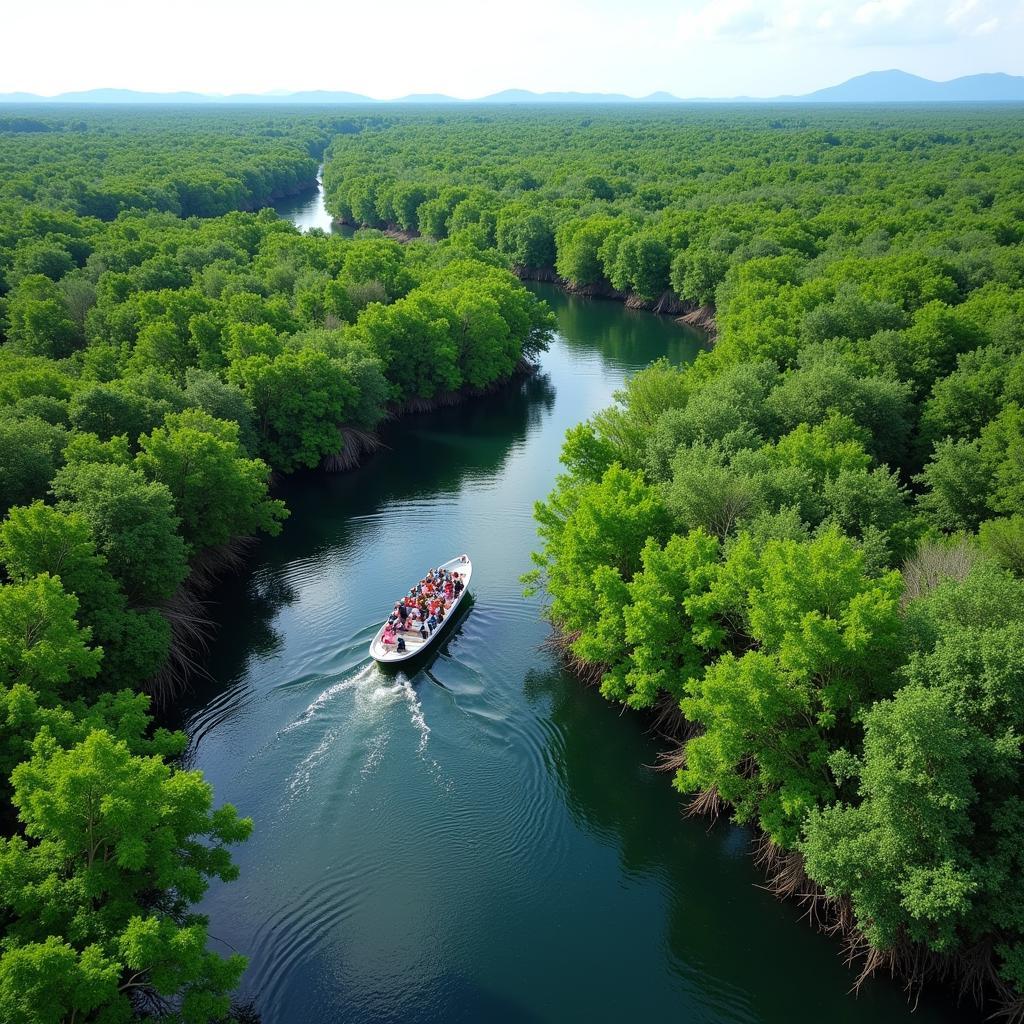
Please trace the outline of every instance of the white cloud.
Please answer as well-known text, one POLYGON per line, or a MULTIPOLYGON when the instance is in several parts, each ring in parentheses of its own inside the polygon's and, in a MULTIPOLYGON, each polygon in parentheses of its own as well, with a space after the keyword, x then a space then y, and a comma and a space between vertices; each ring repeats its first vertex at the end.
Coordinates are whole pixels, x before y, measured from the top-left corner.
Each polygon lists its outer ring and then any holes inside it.
POLYGON ((701 0, 678 15, 679 35, 690 40, 745 42, 784 41, 798 37, 815 36, 832 43, 850 45, 896 46, 916 43, 942 42, 990 33, 1008 20, 1019 20, 1021 7, 1018 0, 776 0, 701 0))
POLYGON ((982 36, 990 34, 998 28, 1000 23, 999 18, 990 18, 978 25, 971 34, 975 36, 982 36))

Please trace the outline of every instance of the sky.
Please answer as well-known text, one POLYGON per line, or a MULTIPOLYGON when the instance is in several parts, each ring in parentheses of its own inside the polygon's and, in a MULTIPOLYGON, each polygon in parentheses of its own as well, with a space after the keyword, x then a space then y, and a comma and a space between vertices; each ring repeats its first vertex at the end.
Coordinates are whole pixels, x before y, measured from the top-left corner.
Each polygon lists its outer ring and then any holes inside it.
POLYGON ((939 80, 992 70, 1024 75, 1024 0, 585 0, 523 0, 502 4, 463 0, 309 0, 283 6, 279 0, 53 0, 0 0, 0 92, 23 91, 44 94, 101 87, 222 93, 320 89, 352 91, 380 98, 436 92, 470 99, 506 88, 615 92, 638 96, 662 89, 681 97, 770 96, 810 91, 868 71, 896 68, 939 80))

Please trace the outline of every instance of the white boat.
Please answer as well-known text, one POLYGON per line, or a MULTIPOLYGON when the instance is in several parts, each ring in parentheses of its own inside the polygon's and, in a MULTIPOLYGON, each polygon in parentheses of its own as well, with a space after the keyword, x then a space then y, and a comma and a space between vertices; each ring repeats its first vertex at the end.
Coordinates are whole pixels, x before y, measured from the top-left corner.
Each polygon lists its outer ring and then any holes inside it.
POLYGON ((371 642, 369 648, 369 652, 372 658, 383 664, 393 664, 408 660, 420 654, 436 642, 447 626, 454 618, 458 609, 468 594, 472 572, 472 563, 468 555, 462 554, 440 565, 438 569, 458 572, 465 586, 445 613, 445 618, 441 625, 423 639, 417 631, 398 632, 398 636, 404 639, 406 649, 400 652, 393 647, 385 647, 382 638, 387 622, 383 624, 371 642))

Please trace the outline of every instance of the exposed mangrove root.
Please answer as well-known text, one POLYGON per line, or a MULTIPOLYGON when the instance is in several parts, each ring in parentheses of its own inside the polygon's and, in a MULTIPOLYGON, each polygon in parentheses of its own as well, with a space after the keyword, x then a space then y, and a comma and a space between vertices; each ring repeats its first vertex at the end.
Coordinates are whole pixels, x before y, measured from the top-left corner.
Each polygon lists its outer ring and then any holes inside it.
POLYGON ((415 396, 396 406, 392 411, 394 416, 398 417, 411 414, 420 414, 458 405, 470 398, 485 393, 481 390, 466 388, 464 389, 440 392, 429 398, 415 396))
POLYGON ((1024 994, 1012 994, 1007 992, 1006 996, 1001 998, 1000 1003, 991 1015, 990 1019, 1006 1022, 1006 1024, 1022 1024, 1024 1020, 1024 994))
POLYGON ((656 757, 655 768, 661 771, 675 773, 684 769, 687 764, 687 758, 685 744, 681 744, 671 750, 659 752, 656 757))
POLYGON ((569 670, 588 686, 597 686, 607 671, 606 666, 589 663, 578 657, 572 650, 572 645, 579 637, 579 632, 564 632, 558 629, 554 629, 540 646, 542 650, 553 652, 563 660, 569 670))
POLYGON ((208 675, 203 665, 203 659, 209 648, 214 626, 213 622, 207 613, 207 605, 186 582, 159 610, 169 624, 171 632, 171 642, 166 662, 150 681, 146 689, 158 709, 166 706, 170 700, 188 686, 193 677, 208 675))
POLYGON ((535 267, 518 264, 513 264, 510 269, 513 274, 521 280, 553 283, 561 285, 562 279, 558 276, 553 267, 535 267))
POLYGON ((531 376, 537 374, 540 369, 540 364, 532 361, 524 355, 521 355, 513 370, 513 377, 531 376))
POLYGON ((326 456, 320 465, 323 469, 330 472, 344 472, 357 468, 365 456, 385 447, 383 441, 375 433, 351 427, 341 427, 340 432, 342 446, 337 453, 326 456))
POLYGON ((191 562, 189 576, 159 610, 170 626, 171 640, 167 659, 162 667, 147 684, 146 689, 158 709, 164 707, 196 677, 208 677, 204 664, 214 630, 214 624, 208 613, 208 604, 202 598, 220 576, 228 572, 237 573, 244 565, 248 554, 255 542, 253 538, 236 538, 227 544, 200 552, 191 562))
POLYGON ((717 337, 718 329, 716 318, 716 312, 714 306, 710 304, 705 304, 691 309, 678 317, 678 321, 683 324, 704 331, 712 341, 717 337))
POLYGON ((663 691, 659 696, 654 709, 650 730, 667 740, 690 739, 694 734, 693 727, 683 714, 678 701, 663 691))
POLYGON ((684 812, 684 817, 708 816, 712 828, 725 808, 725 803, 722 799, 716 787, 712 786, 708 789, 702 791, 692 798, 686 806, 684 812))
POLYGON ((206 548, 193 558, 190 564, 189 588, 198 593, 206 592, 222 575, 239 572, 243 568, 256 544, 255 537, 237 537, 225 544, 214 548, 206 548))
POLYGON ((766 876, 765 889, 780 899, 793 900, 803 908, 803 917, 818 930, 841 940, 845 965, 856 973, 850 989, 855 995, 869 979, 881 974, 901 983, 910 1003, 915 1007, 926 984, 941 985, 954 993, 958 1004, 966 1000, 981 1008, 989 997, 997 1004, 992 1017, 1015 1024, 1024 1023, 1024 999, 1014 993, 998 975, 991 943, 980 943, 951 955, 937 954, 905 938, 889 949, 881 950, 874 947, 859 929, 851 902, 847 898, 833 899, 807 874, 805 860, 800 852, 782 850, 761 832, 751 845, 755 863, 766 876))

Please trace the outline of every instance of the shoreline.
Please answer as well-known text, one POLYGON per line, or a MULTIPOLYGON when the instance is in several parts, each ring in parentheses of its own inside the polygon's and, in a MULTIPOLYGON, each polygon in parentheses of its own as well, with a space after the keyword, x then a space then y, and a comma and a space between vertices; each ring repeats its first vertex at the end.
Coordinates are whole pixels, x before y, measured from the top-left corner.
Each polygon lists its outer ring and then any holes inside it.
MULTIPOLYGON (((569 294, 584 298, 620 302, 630 309, 641 310, 673 318, 677 323, 706 333, 708 342, 713 344, 717 337, 716 310, 712 304, 700 305, 692 301, 682 299, 669 288, 655 300, 644 299, 633 293, 618 291, 606 285, 576 285, 559 276, 553 267, 534 267, 512 264, 508 269, 520 280, 552 284, 569 294)), ((332 226, 379 231, 383 236, 405 243, 424 238, 418 231, 406 230, 395 224, 387 224, 382 228, 375 228, 332 216, 332 226)))

